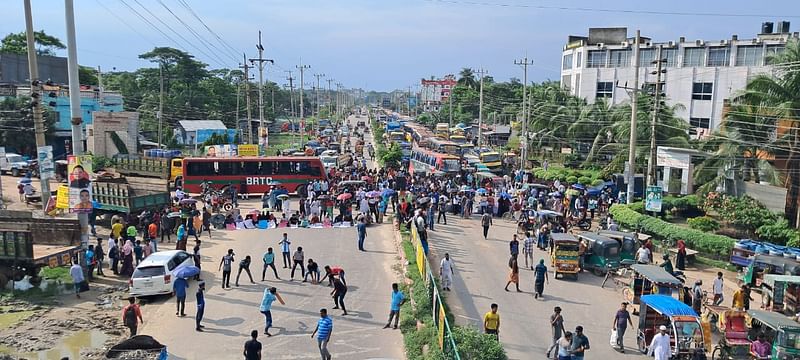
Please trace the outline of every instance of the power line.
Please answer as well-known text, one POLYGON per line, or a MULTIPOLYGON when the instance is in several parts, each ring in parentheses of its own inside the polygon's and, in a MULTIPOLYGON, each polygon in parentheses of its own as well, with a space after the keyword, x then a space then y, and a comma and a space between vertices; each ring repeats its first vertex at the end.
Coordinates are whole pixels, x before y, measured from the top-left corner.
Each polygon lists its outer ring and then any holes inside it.
MULTIPOLYGON (((223 65, 226 62, 218 56, 216 52, 221 52, 216 46, 210 43, 202 37, 176 14, 161 0, 156 1, 163 7, 179 22, 210 52, 214 55, 216 60, 220 60, 223 65)), ((237 58, 233 57, 235 63, 237 58)))
POLYGON ((238 54, 238 50, 225 41, 204 22, 196 13, 185 0, 178 0, 190 13, 193 17, 201 23, 205 29, 215 37, 220 43, 234 54, 238 54))

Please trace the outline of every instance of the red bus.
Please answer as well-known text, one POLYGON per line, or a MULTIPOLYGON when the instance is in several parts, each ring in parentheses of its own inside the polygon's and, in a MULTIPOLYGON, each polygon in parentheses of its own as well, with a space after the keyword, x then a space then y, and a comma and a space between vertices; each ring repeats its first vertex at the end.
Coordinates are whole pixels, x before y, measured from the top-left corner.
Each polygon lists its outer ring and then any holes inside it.
POLYGON ((412 150, 409 168, 409 172, 422 172, 428 174, 432 174, 437 172, 453 174, 459 174, 461 170, 461 163, 459 158, 452 155, 436 152, 421 148, 416 148, 412 150))
POLYGON ((191 193, 201 193, 201 183, 207 182, 217 189, 227 185, 235 185, 239 193, 264 193, 275 183, 286 188, 290 192, 297 192, 298 187, 307 184, 315 180, 327 180, 322 161, 317 157, 241 157, 219 158, 184 158, 183 163, 184 191, 191 193))

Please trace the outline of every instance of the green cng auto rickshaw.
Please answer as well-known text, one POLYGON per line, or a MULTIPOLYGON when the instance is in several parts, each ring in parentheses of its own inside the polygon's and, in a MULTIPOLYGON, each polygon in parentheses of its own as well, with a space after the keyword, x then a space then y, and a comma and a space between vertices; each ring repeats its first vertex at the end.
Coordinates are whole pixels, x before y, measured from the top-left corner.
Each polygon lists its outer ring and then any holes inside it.
POLYGON ((623 290, 623 295, 626 301, 637 305, 643 295, 656 294, 675 297, 682 301, 682 295, 683 283, 661 267, 653 265, 635 264, 629 267, 633 272, 633 278, 628 288, 623 290))
POLYGON ((779 313, 753 309, 747 311, 751 324, 748 336, 751 340, 756 338, 759 335, 764 335, 766 341, 772 344, 771 351, 768 359, 772 360, 795 359, 800 359, 800 324, 791 317, 787 317, 779 313))
POLYGON ((607 230, 601 230, 596 231, 599 234, 615 240, 620 244, 620 260, 635 260, 635 254, 639 247, 639 242, 635 233, 607 230))
POLYGON ((609 271, 615 271, 620 265, 620 246, 618 242, 605 236, 587 232, 575 234, 579 241, 586 241, 586 251, 584 255, 584 269, 589 270, 596 275, 600 276, 604 275, 609 271))

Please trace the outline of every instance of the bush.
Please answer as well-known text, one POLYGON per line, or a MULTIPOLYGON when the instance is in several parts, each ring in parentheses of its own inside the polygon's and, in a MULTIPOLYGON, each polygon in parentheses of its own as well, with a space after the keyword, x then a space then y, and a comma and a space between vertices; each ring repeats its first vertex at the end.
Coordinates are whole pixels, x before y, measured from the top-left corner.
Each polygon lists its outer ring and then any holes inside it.
POLYGON ((720 228, 719 222, 710 217, 706 216, 698 217, 688 219, 687 222, 691 228, 705 232, 714 232, 720 228))
POLYGON ((604 182, 604 180, 600 179, 595 179, 591 181, 591 186, 596 187, 602 185, 604 182))
POLYGON ((798 238, 800 238, 800 232, 790 227, 787 220, 781 217, 775 222, 763 225, 756 229, 756 234, 758 235, 759 239, 773 243, 782 245, 784 244, 796 247, 798 242, 798 238))
POLYGON ((454 338, 457 344, 460 355, 462 359, 479 360, 498 360, 507 359, 507 357, 501 343, 496 340, 494 336, 482 333, 473 327, 456 327, 453 331, 454 338))
POLYGON ((591 178, 590 178, 586 176, 582 176, 578 178, 577 182, 583 185, 587 185, 587 186, 591 184, 591 178))
POLYGON ((627 228, 639 231, 651 235, 657 239, 666 240, 673 243, 680 239, 686 241, 687 246, 709 257, 723 258, 729 256, 730 252, 733 247, 735 240, 730 237, 706 233, 693 229, 685 228, 672 224, 660 219, 638 213, 625 205, 616 204, 611 207, 609 211, 617 223, 627 228))
POLYGON ((577 176, 573 175, 571 175, 566 177, 566 182, 570 184, 572 184, 576 183, 578 179, 577 176))

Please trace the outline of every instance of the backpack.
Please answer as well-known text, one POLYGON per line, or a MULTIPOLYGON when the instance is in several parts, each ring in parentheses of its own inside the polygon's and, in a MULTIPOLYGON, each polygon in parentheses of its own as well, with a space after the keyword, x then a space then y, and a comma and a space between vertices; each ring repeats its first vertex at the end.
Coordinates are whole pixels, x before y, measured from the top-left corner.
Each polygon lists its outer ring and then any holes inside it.
POLYGON ((124 320, 125 326, 131 327, 136 326, 137 322, 136 323, 137 318, 136 311, 134 305, 130 305, 125 309, 124 316, 124 320))
POLYGON ((118 259, 118 250, 116 246, 114 247, 112 247, 108 254, 109 258, 114 259, 118 259))

